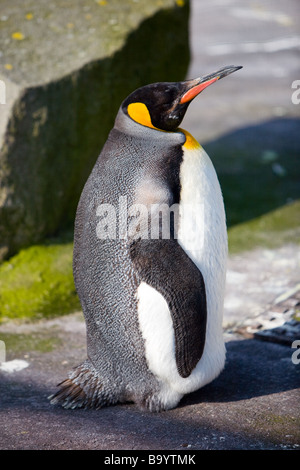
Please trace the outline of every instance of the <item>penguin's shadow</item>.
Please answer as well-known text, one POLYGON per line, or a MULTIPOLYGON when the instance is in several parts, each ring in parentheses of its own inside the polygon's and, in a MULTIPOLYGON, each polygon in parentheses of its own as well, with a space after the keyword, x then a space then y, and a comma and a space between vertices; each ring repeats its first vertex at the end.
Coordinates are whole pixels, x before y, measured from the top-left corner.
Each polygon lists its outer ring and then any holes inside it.
POLYGON ((214 140, 201 143, 214 163, 220 181, 225 202, 227 221, 229 227, 264 215, 286 204, 288 200, 299 200, 299 142, 300 118, 274 118, 264 122, 240 128, 222 135, 214 140))
POLYGON ((230 402, 237 401, 278 393, 297 388, 300 384, 300 373, 299 366, 292 363, 292 355, 294 350, 285 345, 268 342, 260 341, 256 339, 232 340, 226 343, 227 353, 225 366, 221 374, 214 381, 195 392, 185 396, 180 403, 181 407, 198 403, 221 402, 230 402))

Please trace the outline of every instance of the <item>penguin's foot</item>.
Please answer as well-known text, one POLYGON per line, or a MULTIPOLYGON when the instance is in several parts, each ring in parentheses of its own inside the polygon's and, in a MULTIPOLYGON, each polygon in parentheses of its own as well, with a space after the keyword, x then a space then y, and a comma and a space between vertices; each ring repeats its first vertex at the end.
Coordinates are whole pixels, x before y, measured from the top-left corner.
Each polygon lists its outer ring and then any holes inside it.
POLYGON ((168 387, 169 386, 164 385, 159 392, 154 393, 145 397, 142 403, 142 407, 147 409, 151 412, 159 412, 171 409, 176 407, 180 401, 183 395, 175 391, 168 387))
POLYGON ((63 407, 68 409, 83 408, 93 408, 98 409, 106 406, 115 404, 118 400, 108 391, 104 388, 103 384, 93 368, 89 361, 86 361, 76 368, 70 373, 68 378, 59 384, 60 389, 53 395, 49 397, 51 404, 59 404, 63 407))
POLYGON ((177 406, 183 395, 175 391, 165 383, 158 381, 158 387, 153 387, 151 391, 140 391, 140 393, 135 389, 133 393, 123 393, 115 384, 112 388, 112 381, 100 378, 90 361, 86 360, 85 362, 77 367, 69 373, 69 377, 58 385, 59 389, 55 394, 49 397, 50 403, 54 405, 60 405, 65 409, 88 408, 99 409, 106 406, 127 402, 135 402, 140 408, 152 412, 159 412, 173 408, 177 406))

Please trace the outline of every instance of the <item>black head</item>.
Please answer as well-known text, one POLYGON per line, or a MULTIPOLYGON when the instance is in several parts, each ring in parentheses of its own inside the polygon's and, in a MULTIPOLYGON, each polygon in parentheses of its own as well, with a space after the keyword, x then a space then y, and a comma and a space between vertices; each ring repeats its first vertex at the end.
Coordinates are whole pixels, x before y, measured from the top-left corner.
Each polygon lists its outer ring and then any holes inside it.
POLYGON ((137 122, 148 127, 152 127, 166 131, 173 131, 177 129, 181 122, 190 103, 201 91, 214 82, 241 68, 240 66, 227 66, 211 74, 196 79, 177 82, 161 82, 147 85, 136 90, 127 97, 122 104, 122 110, 137 122))

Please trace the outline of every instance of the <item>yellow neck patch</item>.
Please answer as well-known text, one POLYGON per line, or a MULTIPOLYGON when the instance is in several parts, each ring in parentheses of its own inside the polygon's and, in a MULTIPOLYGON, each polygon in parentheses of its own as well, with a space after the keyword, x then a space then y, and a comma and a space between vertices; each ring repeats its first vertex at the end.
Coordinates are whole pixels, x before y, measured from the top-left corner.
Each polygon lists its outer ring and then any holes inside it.
POLYGON ((201 146, 195 138, 187 131, 181 128, 178 128, 178 130, 182 132, 186 136, 186 140, 184 144, 184 147, 190 150, 196 149, 201 147, 201 146))
POLYGON ((142 125, 159 130, 158 128, 154 127, 151 121, 151 119, 150 114, 147 107, 144 103, 138 102, 134 103, 130 103, 127 108, 129 116, 135 121, 142 125))

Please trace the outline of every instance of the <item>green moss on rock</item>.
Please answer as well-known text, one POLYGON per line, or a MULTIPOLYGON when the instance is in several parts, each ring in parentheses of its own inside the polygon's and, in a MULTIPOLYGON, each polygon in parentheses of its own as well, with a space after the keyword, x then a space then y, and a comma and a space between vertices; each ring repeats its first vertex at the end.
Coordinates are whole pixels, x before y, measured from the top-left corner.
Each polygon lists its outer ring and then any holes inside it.
POLYGON ((0 267, 0 320, 18 318, 30 318, 49 317, 59 314, 63 314, 75 311, 81 308, 76 292, 73 279, 72 268, 72 252, 73 246, 70 241, 69 243, 46 245, 38 245, 22 250, 8 261, 4 262, 0 267))
POLYGON ((61 339, 56 335, 52 333, 38 332, 40 333, 35 332, 30 334, 1 333, 1 340, 5 342, 6 350, 9 355, 10 356, 6 359, 9 360, 17 355, 27 354, 33 351, 44 353, 50 352, 62 344, 61 339))

